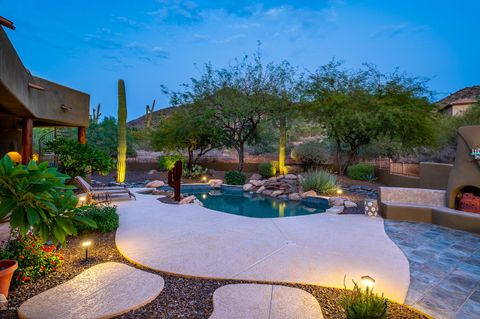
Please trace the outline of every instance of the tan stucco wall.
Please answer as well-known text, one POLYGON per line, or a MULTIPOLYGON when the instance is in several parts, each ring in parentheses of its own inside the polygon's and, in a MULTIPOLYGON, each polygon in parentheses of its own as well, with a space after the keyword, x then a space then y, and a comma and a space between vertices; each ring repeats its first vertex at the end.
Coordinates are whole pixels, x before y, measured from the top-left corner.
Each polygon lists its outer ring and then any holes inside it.
POLYGON ((456 115, 460 115, 469 109, 473 104, 463 104, 461 105, 454 105, 451 107, 452 111, 451 110, 451 115, 456 116, 456 115))
POLYGON ((31 117, 51 123, 68 126, 88 126, 89 120, 89 95, 73 89, 33 76, 26 69, 20 59, 2 27, 0 27, 0 104, 18 117, 31 117), (43 91, 28 87, 29 81, 46 89, 43 91), (62 110, 61 105, 63 104, 71 108, 67 110, 62 110))
POLYGON ((420 176, 418 177, 398 175, 396 174, 390 174, 388 170, 380 169, 376 168, 375 172, 378 179, 378 182, 386 186, 393 187, 425 188, 429 189, 446 190, 448 186, 449 175, 453 165, 449 164, 433 163, 423 162, 425 163, 420 163, 420 176))

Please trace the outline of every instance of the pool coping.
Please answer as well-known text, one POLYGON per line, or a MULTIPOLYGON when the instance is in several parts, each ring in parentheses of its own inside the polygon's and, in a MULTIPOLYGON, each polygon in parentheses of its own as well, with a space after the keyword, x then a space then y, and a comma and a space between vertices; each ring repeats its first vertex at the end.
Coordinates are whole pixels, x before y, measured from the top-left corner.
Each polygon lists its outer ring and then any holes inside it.
MULTIPOLYGON (((207 190, 219 190, 223 191, 254 194, 254 192, 248 191, 243 191, 243 185, 237 185, 223 184, 218 188, 213 187, 207 183, 191 183, 187 184, 181 184, 181 192, 187 193, 190 191, 182 189, 182 187, 190 187, 194 190, 204 189, 207 190)), ((283 201, 300 202, 306 204, 315 205, 319 206, 316 208, 322 208, 329 207, 329 197, 323 196, 308 196, 303 198, 299 201, 292 201, 287 198, 283 198, 266 196, 259 194, 257 194, 266 198, 275 199, 279 201, 283 201)), ((157 188, 157 189, 173 191, 173 188, 167 185, 162 186, 157 188)))

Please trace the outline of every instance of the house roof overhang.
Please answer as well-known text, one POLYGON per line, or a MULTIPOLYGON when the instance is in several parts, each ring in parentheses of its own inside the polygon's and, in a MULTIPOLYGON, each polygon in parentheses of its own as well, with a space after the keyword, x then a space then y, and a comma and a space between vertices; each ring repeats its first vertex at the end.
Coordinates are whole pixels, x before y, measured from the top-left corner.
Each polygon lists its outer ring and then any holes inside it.
POLYGON ((0 115, 16 117, 31 117, 37 122, 45 125, 49 124, 57 126, 88 126, 89 120, 89 103, 90 98, 88 94, 61 85, 32 75, 24 66, 16 51, 2 27, 0 25, 0 115))

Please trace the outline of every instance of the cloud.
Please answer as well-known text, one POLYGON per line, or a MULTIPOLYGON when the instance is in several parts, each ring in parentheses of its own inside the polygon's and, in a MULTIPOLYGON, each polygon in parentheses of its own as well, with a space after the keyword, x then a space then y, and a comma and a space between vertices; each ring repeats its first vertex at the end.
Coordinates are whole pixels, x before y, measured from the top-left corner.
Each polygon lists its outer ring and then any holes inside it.
POLYGON ((180 23, 198 20, 201 18, 199 14, 199 10, 198 6, 195 2, 187 0, 157 0, 159 7, 155 10, 147 12, 147 16, 148 15, 155 17, 159 19, 167 21, 180 23))
POLYGON ((211 42, 218 44, 225 44, 233 42, 246 37, 246 35, 244 34, 235 34, 233 35, 220 40, 214 40, 211 42))
POLYGON ((128 18, 124 16, 117 16, 116 19, 117 20, 128 25, 128 26, 136 28, 143 26, 144 24, 138 21, 128 18))
POLYGON ((400 24, 395 25, 380 26, 371 36, 373 38, 394 38, 406 34, 416 34, 424 32, 430 30, 430 27, 426 25, 418 25, 400 24))

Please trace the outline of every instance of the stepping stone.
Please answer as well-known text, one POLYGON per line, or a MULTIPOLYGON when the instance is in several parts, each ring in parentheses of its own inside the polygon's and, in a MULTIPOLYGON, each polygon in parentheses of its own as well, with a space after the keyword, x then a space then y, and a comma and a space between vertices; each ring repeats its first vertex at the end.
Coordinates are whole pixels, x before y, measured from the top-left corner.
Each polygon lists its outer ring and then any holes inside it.
POLYGON ((241 319, 245 318, 292 319, 322 319, 323 315, 319 304, 315 297, 307 292, 300 289, 276 285, 248 284, 234 284, 221 287, 214 292, 213 299, 214 311, 209 319, 241 319))
POLYGON ((162 277, 120 263, 108 262, 91 267, 74 278, 62 284, 37 295, 23 303, 18 310, 19 317, 23 319, 38 318, 60 319, 73 318, 108 318, 119 315, 140 307, 154 300, 164 288, 164 281, 162 277))

